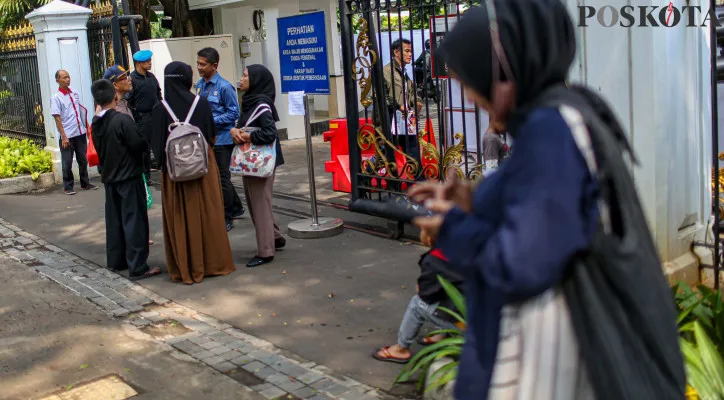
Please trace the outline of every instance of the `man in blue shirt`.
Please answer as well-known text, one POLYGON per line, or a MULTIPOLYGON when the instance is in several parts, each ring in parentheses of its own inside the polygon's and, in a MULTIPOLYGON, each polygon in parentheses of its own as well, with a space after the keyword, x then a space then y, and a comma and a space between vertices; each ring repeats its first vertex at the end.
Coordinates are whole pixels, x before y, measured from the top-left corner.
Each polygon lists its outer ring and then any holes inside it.
POLYGON ((217 71, 219 63, 219 52, 212 48, 204 48, 197 53, 197 68, 201 78, 196 85, 196 92, 208 101, 212 110, 216 131, 216 141, 214 147, 215 156, 220 173, 224 203, 224 208, 227 232, 233 228, 233 219, 240 217, 244 214, 245 210, 242 203, 231 182, 230 166, 232 153, 235 145, 231 137, 230 132, 239 116, 239 105, 235 87, 219 75, 217 71))

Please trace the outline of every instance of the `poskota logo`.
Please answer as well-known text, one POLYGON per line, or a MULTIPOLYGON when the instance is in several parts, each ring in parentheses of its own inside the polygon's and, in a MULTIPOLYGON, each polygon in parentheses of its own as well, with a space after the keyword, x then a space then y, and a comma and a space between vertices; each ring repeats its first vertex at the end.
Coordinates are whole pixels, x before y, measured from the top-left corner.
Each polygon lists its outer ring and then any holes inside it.
POLYGON ((674 27, 678 26, 691 27, 707 27, 709 23, 714 23, 717 27, 721 25, 713 9, 702 11, 700 6, 688 6, 677 7, 671 2, 664 6, 635 6, 627 5, 619 7, 608 5, 597 8, 590 6, 578 6, 579 12, 578 27, 588 27, 591 22, 595 22, 604 27, 618 26, 623 27, 674 27))

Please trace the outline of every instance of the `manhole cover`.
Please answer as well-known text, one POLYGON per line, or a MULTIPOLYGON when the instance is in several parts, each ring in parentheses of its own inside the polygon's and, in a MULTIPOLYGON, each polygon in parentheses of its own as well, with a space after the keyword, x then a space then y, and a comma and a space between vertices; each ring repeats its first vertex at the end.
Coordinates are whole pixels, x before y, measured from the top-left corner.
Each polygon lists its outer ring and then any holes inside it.
POLYGON ((122 400, 130 398, 138 394, 133 388, 128 385, 119 377, 115 375, 112 375, 89 383, 78 386, 66 391, 46 397, 39 400, 122 400))

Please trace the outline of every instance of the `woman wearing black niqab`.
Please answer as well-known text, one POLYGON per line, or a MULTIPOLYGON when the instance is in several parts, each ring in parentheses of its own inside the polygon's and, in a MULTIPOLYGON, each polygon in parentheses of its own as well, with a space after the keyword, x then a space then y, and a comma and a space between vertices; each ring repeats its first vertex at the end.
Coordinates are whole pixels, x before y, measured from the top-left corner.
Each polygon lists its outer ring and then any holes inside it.
POLYGON ((494 0, 466 12, 435 53, 444 59, 452 75, 462 82, 469 97, 492 114, 496 122, 515 138, 511 158, 473 190, 452 176, 443 184, 419 184, 409 195, 441 214, 414 221, 457 268, 467 276, 468 327, 455 390, 457 399, 647 399, 684 399, 686 378, 679 346, 674 303, 623 155, 632 154, 622 130, 610 108, 594 93, 582 87, 569 87, 564 83, 576 51, 574 28, 564 4, 557 0, 494 0), (471 39, 478 47, 471 52, 471 39))
MULTIPOLYGON (((206 100, 201 97, 189 123, 199 128, 209 144, 208 161, 208 173, 202 178, 184 182, 173 182, 167 174, 165 155, 166 140, 169 134, 169 126, 173 121, 162 103, 157 104, 153 110, 150 136, 154 154, 159 155, 162 167, 161 184, 163 208, 163 221, 166 264, 172 281, 181 281, 186 284, 200 283, 206 277, 211 276, 226 275, 235 271, 229 240, 226 233, 219 173, 213 150, 213 144, 215 137, 215 128, 210 107, 206 100)), ((191 66, 181 62, 172 62, 165 67, 164 98, 179 119, 184 120, 190 110, 195 97, 191 92, 193 76, 191 66)))
MULTIPOLYGON (((250 143, 257 145, 266 145, 276 142, 276 156, 275 169, 284 164, 284 159, 276 128, 276 122, 279 118, 275 105, 276 90, 273 76, 267 68, 261 65, 250 65, 245 70, 240 80, 239 88, 243 90, 241 115, 237 124, 237 128, 232 129, 231 134, 235 144, 250 143), (268 105, 271 111, 262 113, 257 119, 248 124, 250 128, 258 128, 246 132, 244 128, 252 115, 260 105, 268 105)), ((247 267, 254 268, 273 261, 275 250, 285 246, 286 242, 275 221, 272 208, 274 175, 267 178, 252 177, 244 176, 243 181, 248 206, 256 232, 257 246, 257 254, 247 263, 247 267)))

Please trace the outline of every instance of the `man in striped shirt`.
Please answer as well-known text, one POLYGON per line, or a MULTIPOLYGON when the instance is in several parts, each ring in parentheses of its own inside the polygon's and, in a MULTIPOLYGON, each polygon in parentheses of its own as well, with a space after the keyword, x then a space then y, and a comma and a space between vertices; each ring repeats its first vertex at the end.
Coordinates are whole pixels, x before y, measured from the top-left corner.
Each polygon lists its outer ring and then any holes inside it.
POLYGON ((73 157, 74 153, 78 165, 80 178, 81 188, 85 190, 94 190, 99 187, 90 183, 88 172, 88 162, 86 157, 87 143, 87 110, 80 104, 80 96, 70 88, 71 79, 68 72, 64 70, 58 70, 54 76, 59 86, 58 90, 50 99, 51 116, 53 115, 60 138, 59 142, 62 166, 64 191, 66 195, 74 195, 74 176, 72 171, 73 157))

